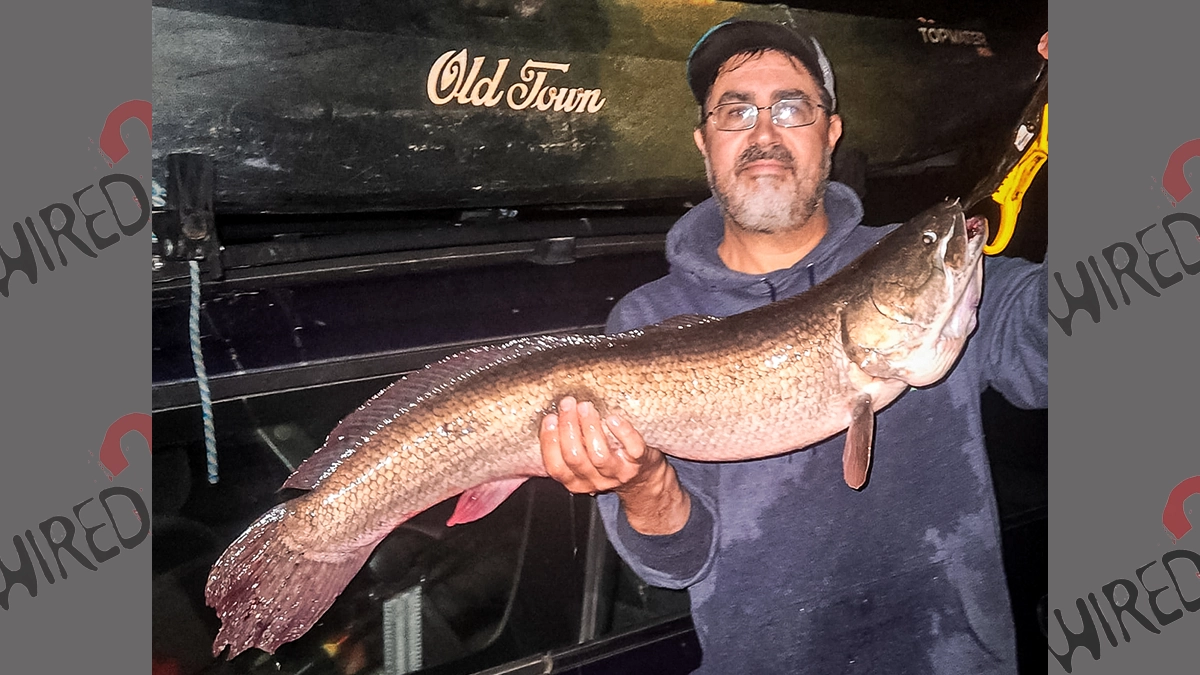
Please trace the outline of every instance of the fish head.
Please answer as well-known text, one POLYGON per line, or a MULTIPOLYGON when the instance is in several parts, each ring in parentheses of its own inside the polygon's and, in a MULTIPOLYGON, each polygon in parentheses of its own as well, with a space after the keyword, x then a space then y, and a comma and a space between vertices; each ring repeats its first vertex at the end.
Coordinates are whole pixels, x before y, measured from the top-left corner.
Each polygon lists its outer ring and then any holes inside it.
POLYGON ((957 360, 976 325, 976 312, 982 292, 983 248, 988 236, 987 220, 981 217, 967 218, 959 201, 946 201, 909 220, 882 239, 856 262, 862 285, 843 310, 843 341, 847 356, 864 371, 875 377, 901 380, 913 386, 927 386, 942 379, 957 360))

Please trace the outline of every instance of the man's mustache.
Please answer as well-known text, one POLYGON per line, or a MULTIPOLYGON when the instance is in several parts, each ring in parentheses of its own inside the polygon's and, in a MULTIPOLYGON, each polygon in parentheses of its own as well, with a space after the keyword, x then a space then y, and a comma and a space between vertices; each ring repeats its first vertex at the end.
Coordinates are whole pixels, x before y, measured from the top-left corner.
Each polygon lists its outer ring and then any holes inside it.
POLYGON ((790 168, 794 162, 794 158, 788 150, 780 145, 776 145, 766 149, 755 146, 748 147, 739 157, 737 163, 737 168, 740 172, 749 163, 762 160, 771 160, 783 162, 790 168))

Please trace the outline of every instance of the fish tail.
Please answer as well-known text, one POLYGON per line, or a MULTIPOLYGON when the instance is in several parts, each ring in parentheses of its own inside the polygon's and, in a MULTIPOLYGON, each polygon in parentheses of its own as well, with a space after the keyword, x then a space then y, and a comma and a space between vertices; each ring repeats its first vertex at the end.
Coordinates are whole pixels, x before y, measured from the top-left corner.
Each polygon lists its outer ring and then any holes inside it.
POLYGON ((281 504, 267 512, 224 552, 213 568, 205 589, 206 604, 215 610, 223 623, 213 645, 213 654, 217 657, 226 646, 230 647, 229 660, 253 646, 272 654, 280 646, 303 635, 321 617, 364 564, 377 542, 351 550, 337 553, 302 550, 284 536, 283 519, 287 512, 287 504, 281 504))

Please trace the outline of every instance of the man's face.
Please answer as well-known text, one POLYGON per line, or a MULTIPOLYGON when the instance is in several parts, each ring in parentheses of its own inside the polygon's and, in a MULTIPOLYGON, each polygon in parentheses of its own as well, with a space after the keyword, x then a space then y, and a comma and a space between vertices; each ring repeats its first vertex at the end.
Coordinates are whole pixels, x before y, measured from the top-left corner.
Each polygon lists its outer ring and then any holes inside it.
MULTIPOLYGON (((820 205, 828 180, 831 154, 841 133, 840 117, 819 111, 816 123, 805 127, 783 128, 772 123, 769 110, 760 110, 754 129, 739 131, 718 131, 708 118, 695 133, 695 142, 704 156, 709 182, 726 215, 743 228, 756 232, 775 233, 795 229, 806 223, 820 205)), ((712 85, 704 112, 722 103, 747 101, 757 106, 769 106, 782 99, 804 97, 819 103, 820 86, 801 64, 780 52, 768 51, 753 57, 735 56, 725 64, 712 85)))

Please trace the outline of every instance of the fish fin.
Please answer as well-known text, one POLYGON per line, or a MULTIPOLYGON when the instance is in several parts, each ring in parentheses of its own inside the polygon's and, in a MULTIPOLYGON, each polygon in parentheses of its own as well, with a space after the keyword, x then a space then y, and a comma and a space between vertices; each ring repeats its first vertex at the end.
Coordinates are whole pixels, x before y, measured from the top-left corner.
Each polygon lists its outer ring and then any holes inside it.
POLYGON ((504 344, 474 348, 457 353, 409 374, 378 393, 341 421, 329 434, 324 444, 305 460, 283 484, 281 488, 314 489, 343 462, 353 455, 366 440, 429 396, 453 385, 465 377, 517 357, 543 351, 568 343, 579 338, 541 336, 513 340, 504 344))
POLYGON ((642 328, 643 332, 649 332, 663 330, 676 330, 721 320, 719 318, 712 316, 696 314, 684 314, 668 318, 658 323, 642 328))
POLYGON ((875 418, 871 403, 871 396, 863 394, 855 400, 850 424, 847 433, 843 458, 844 478, 849 487, 858 490, 866 483, 871 461, 875 418))
POLYGON ((470 522, 480 519, 490 513, 502 503, 526 481, 529 477, 519 477, 494 481, 478 485, 463 492, 456 505, 455 511, 447 523, 447 527, 470 522))
POLYGON ((312 553, 290 544, 281 532, 282 518, 288 513, 286 504, 280 504, 262 516, 222 554, 214 566, 205 588, 205 603, 215 610, 222 624, 213 644, 213 655, 217 657, 226 645, 230 647, 229 660, 252 646, 272 654, 280 646, 303 635, 321 617, 363 565, 374 548, 373 544, 315 559, 312 553))

